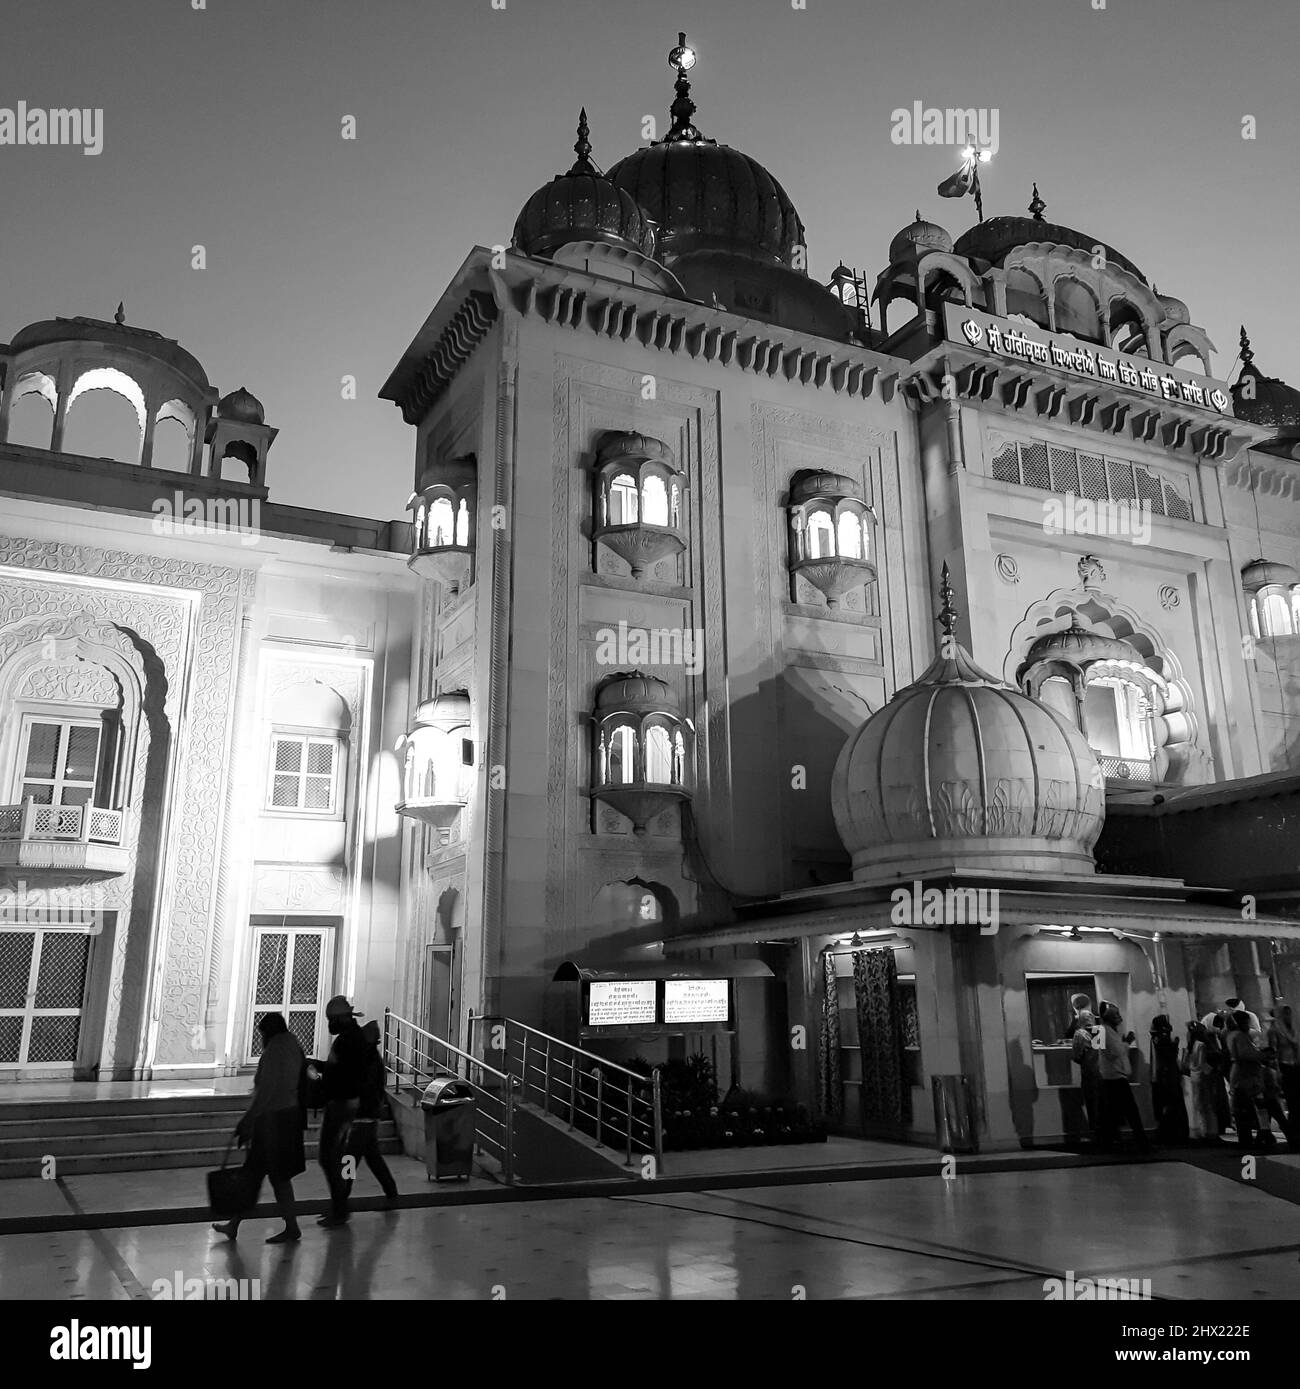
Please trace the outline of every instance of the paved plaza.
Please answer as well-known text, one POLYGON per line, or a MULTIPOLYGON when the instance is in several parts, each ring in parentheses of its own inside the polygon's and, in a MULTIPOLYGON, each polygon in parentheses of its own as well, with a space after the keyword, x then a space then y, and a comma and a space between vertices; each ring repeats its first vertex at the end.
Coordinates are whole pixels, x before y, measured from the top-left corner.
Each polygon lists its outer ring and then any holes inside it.
MULTIPOLYGON (((1155 1299, 1300 1299, 1300 1159, 1289 1154, 1260 1160, 1254 1182, 1242 1181, 1240 1160, 1226 1154, 1203 1160, 971 1172, 948 1181, 936 1174, 676 1191, 621 1189, 618 1195, 412 1206, 385 1212, 358 1209, 347 1229, 327 1235, 306 1218, 301 1245, 268 1248, 263 1240, 279 1226, 273 1219, 250 1220, 233 1246, 215 1237, 205 1222, 0 1234, 0 1299, 143 1300, 154 1296, 158 1281, 239 1279, 261 1299, 566 1299, 570 1300, 959 1298, 1041 1300, 1048 1277, 1149 1277, 1155 1299)), ((399 1159, 403 1191, 426 1197, 422 1166, 399 1159)), ((315 1199, 307 1177, 301 1195, 315 1199)))

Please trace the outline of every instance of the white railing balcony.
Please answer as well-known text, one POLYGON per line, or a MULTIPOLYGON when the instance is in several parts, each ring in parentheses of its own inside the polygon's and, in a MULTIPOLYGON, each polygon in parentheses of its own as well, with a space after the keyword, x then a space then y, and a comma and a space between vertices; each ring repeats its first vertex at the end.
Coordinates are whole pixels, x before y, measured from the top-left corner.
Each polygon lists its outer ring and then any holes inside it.
POLYGON ((128 812, 91 805, 47 805, 30 799, 22 804, 0 806, 0 866, 30 869, 69 869, 109 876, 126 872, 129 864, 128 812))

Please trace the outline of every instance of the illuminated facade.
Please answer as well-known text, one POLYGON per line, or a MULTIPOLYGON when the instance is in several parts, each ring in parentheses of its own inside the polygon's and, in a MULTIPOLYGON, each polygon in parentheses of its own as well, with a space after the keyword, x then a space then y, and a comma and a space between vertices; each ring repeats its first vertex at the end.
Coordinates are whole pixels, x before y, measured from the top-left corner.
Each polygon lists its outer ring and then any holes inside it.
POLYGON ((1158 1011, 1182 1020, 1235 992, 1265 1010, 1289 973, 1291 880, 1243 922, 1249 871, 1227 835, 1217 893, 1189 893, 1198 866, 1176 864, 1144 834, 1181 794, 1201 806, 1294 792, 1300 695, 1291 675, 1300 533, 1293 426, 1254 415, 1213 371, 1209 338, 1121 252, 1046 219, 1037 189, 1027 217, 991 217, 957 238, 919 216, 894 239, 873 294, 841 263, 825 287, 810 277, 803 223, 785 191, 754 159, 702 135, 682 69, 667 134, 599 173, 584 111, 573 164, 527 200, 508 251, 473 250, 382 390, 416 432, 416 476, 471 458, 477 487, 471 582, 427 589, 415 700, 463 691, 480 760, 451 840, 411 820, 419 871, 406 917, 400 1012, 463 1040, 468 1012, 503 1015, 596 1044, 568 977, 586 960, 634 980, 648 958, 764 962, 773 978, 737 977, 728 1029, 648 1028, 621 1046, 652 1058, 704 1049, 745 1086, 814 1100, 845 1129, 931 1134, 930 1077, 970 1076, 986 1142, 1059 1138, 1082 1122, 1059 1037, 1071 992, 1114 998, 1140 1034, 1158 1011), (916 884, 1000 904, 992 922, 933 917, 896 898, 916 884), (609 668, 611 633, 644 654, 609 668), (934 627, 944 566, 951 578, 944 636, 934 627), (1125 839, 1149 845, 1142 862, 1127 862, 1125 839))

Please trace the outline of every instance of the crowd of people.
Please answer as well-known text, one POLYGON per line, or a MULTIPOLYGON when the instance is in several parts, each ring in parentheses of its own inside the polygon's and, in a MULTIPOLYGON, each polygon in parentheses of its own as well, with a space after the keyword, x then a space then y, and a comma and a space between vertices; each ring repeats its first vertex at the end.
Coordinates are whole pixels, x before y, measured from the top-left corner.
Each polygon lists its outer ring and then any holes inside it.
MULTIPOLYGON (((379 1148, 378 1129, 384 1111, 386 1078, 377 1023, 361 1025, 346 997, 331 998, 325 1013, 333 1041, 325 1062, 310 1062, 279 1012, 267 1013, 257 1023, 263 1043, 250 1103, 234 1134, 246 1151, 245 1168, 250 1211, 256 1204, 263 1181, 269 1179, 284 1229, 266 1241, 274 1245, 300 1241, 292 1181, 306 1170, 304 1136, 309 1108, 323 1108, 318 1157, 330 1194, 330 1211, 316 1222, 325 1229, 338 1229, 348 1222, 352 1175, 363 1161, 378 1180, 389 1206, 397 1200, 397 1185, 379 1148)), ((234 1241, 244 1215, 212 1226, 217 1233, 234 1241)))
MULTIPOLYGON (((1229 998, 1221 1009, 1188 1022, 1185 1042, 1180 1041, 1168 1016, 1156 1015, 1150 1029, 1150 1084, 1156 1124, 1155 1142, 1166 1146, 1222 1144, 1231 1129, 1240 1148, 1258 1151, 1277 1146, 1274 1122, 1292 1148, 1300 1141, 1300 1042, 1290 1004, 1278 1004, 1266 1026, 1236 998, 1229 998)), ((1118 1148, 1121 1127, 1128 1128, 1137 1151, 1150 1151, 1154 1145, 1144 1126, 1132 1088, 1137 1040, 1133 1032, 1121 1033, 1123 1018, 1115 1003, 1102 1001, 1094 1012, 1086 994, 1073 997, 1074 1015, 1066 1034, 1079 1072, 1085 1110, 1094 1143, 1104 1151, 1118 1148)))

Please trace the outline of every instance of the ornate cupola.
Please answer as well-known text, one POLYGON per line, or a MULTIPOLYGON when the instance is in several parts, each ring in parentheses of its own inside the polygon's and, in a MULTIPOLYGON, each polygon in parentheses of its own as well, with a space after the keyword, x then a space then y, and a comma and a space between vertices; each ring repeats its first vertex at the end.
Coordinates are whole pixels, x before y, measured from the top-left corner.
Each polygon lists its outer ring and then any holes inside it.
POLYGON ((598 688, 593 719, 593 776, 590 794, 593 800, 604 802, 632 821, 635 835, 644 837, 648 823, 661 812, 692 798, 694 735, 692 723, 681 716, 678 698, 665 682, 637 671, 612 675, 598 688))
POLYGON ((414 540, 408 566, 420 576, 434 579, 456 593, 472 580, 477 506, 477 464, 473 454, 462 457, 434 462, 425 469, 407 505, 414 514, 414 540))
POLYGON ((593 165, 586 108, 581 110, 574 150, 579 158, 567 172, 556 177, 529 197, 516 222, 513 237, 515 247, 530 256, 549 257, 565 245, 576 242, 606 243, 649 257, 654 253, 653 227, 633 195, 619 187, 593 165))
POLYGON ((791 481, 789 502, 791 598, 794 602, 807 601, 800 593, 800 579, 804 579, 823 595, 828 609, 837 609, 846 593, 875 581, 875 511, 864 499, 861 485, 847 476, 821 471, 798 472, 791 481))
POLYGON ((1244 566, 1241 573, 1242 588, 1247 600, 1252 633, 1258 639, 1271 639, 1300 635, 1300 574, 1288 564, 1259 558, 1244 566))
POLYGON ((630 564, 632 578, 640 578, 660 561, 685 550, 684 501, 687 477, 677 466, 673 452, 665 442, 639 433, 618 431, 603 435, 597 448, 593 470, 594 500, 592 539, 630 564))
POLYGON ((883 882, 949 870, 1012 868, 1018 873, 1088 875, 1096 871, 1092 851, 1104 820, 1103 780, 1093 753, 1083 735, 1051 707, 1015 690, 977 667, 955 636, 956 613, 946 564, 941 588, 940 653, 915 683, 901 690, 849 738, 832 776, 832 809, 840 836, 851 855, 855 881, 883 882))
POLYGON ((226 457, 235 458, 248 469, 248 483, 258 488, 265 487, 265 473, 268 451, 278 431, 266 425, 263 404, 242 385, 220 399, 207 425, 205 439, 208 449, 208 476, 217 479, 222 478, 222 463, 226 457))

